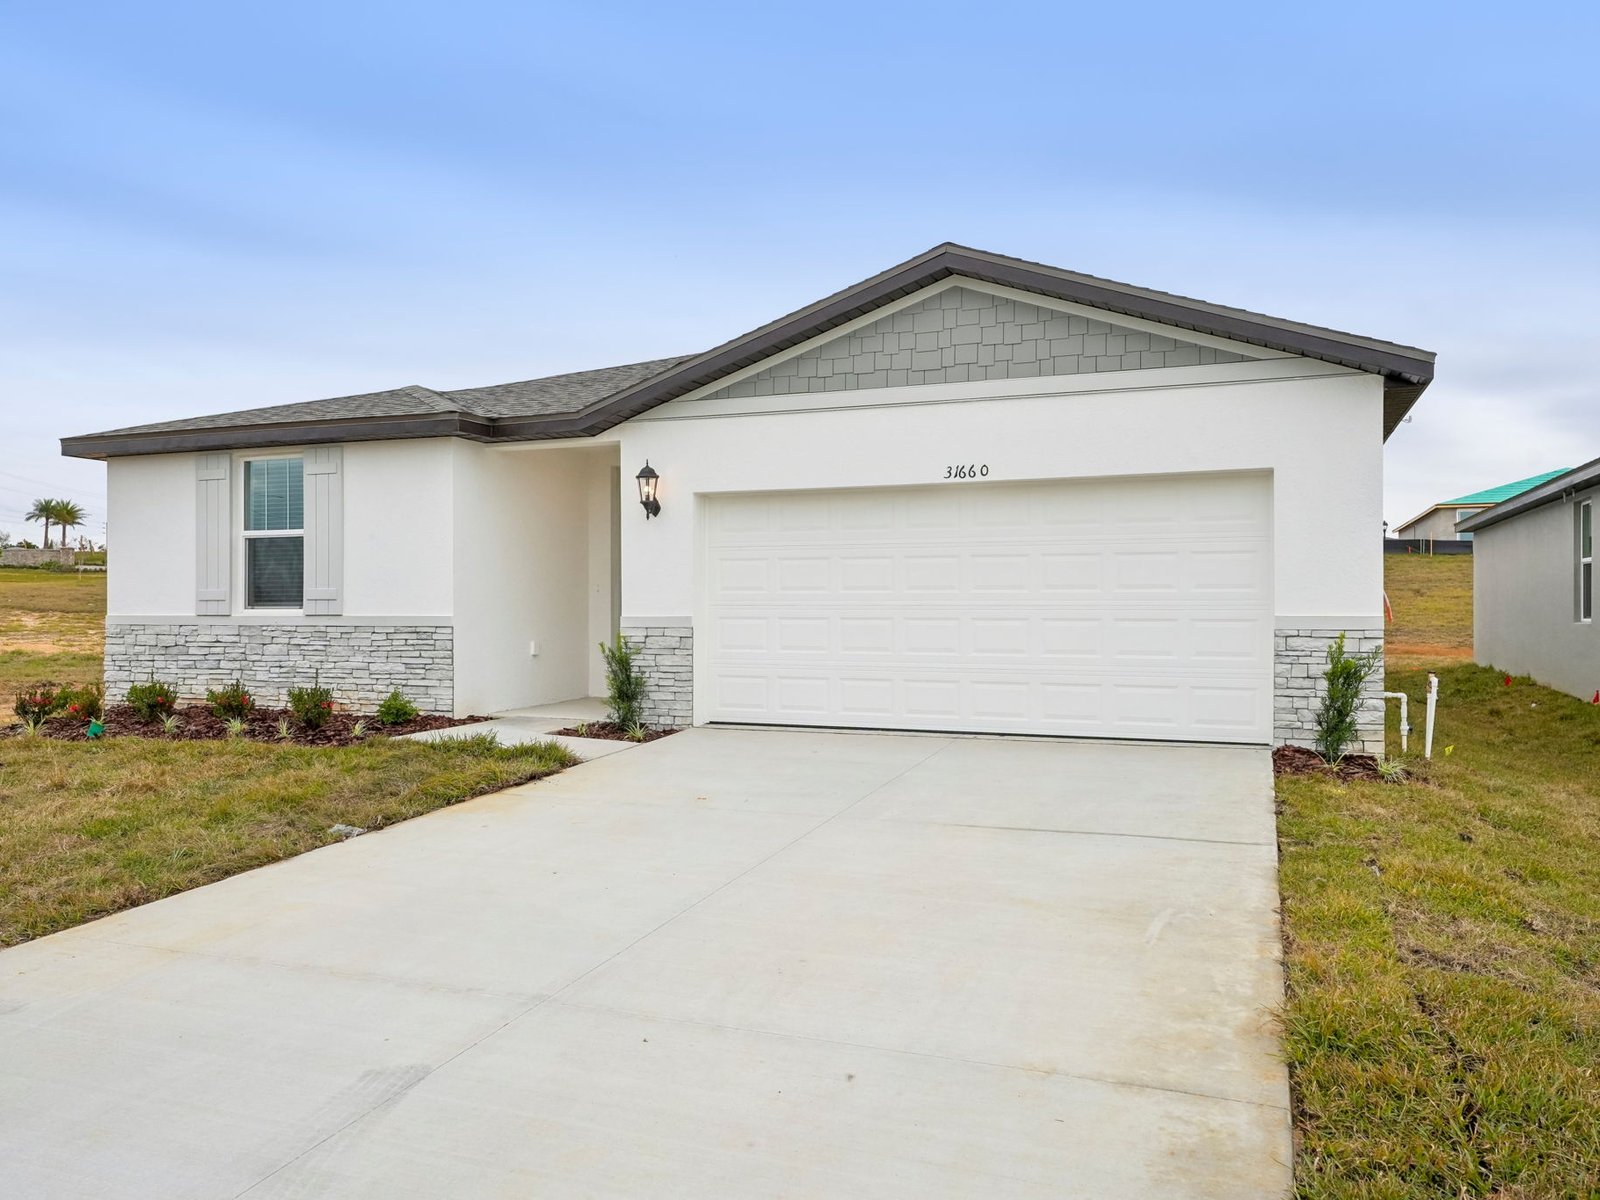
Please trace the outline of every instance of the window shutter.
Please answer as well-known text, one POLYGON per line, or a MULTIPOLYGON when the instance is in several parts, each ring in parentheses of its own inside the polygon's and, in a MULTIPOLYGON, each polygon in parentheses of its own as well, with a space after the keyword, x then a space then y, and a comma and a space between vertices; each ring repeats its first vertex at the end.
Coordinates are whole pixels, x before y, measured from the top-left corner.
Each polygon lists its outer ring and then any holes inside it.
POLYGON ((326 446, 307 449, 304 460, 304 612, 309 615, 336 615, 342 612, 343 538, 342 483, 342 446, 326 446))
POLYGON ((209 454, 196 457, 196 546, 197 552, 196 615, 227 615, 231 608, 231 554, 232 538, 230 474, 231 460, 228 454, 209 454))

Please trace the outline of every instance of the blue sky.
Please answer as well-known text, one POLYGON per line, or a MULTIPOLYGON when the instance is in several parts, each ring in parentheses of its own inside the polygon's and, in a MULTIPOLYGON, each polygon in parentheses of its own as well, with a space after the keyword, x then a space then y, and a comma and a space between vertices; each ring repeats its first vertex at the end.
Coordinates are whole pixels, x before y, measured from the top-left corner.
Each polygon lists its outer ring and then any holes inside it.
POLYGON ((1600 97, 1591 68, 1600 7, 1572 4, 856 4, 762 5, 152 3, 0 6, 0 528, 35 537, 19 513, 36 494, 70 495, 104 520, 103 467, 58 457, 58 436, 178 416, 417 383, 461 387, 700 350, 946 240, 1438 350, 1439 379, 1388 447, 1386 514, 1397 522, 1436 499, 1600 455, 1600 97))

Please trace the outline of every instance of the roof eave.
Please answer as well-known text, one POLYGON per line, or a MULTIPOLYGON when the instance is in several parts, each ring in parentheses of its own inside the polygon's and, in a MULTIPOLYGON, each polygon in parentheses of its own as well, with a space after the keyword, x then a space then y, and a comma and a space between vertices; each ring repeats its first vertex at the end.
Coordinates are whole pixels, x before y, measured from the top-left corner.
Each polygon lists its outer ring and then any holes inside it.
POLYGON ((494 437, 493 421, 464 412, 228 426, 204 429, 159 431, 119 434, 94 434, 60 439, 63 456, 96 459, 151 454, 262 448, 343 442, 448 437, 487 441, 494 437))

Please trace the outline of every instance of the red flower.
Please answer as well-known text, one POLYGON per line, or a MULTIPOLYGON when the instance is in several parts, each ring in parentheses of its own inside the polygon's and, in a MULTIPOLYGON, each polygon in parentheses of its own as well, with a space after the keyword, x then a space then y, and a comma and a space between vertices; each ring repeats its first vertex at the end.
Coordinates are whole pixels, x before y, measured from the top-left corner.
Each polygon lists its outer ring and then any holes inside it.
POLYGON ((68 707, 68 711, 75 714, 79 712, 79 706, 76 704, 70 704, 68 707))

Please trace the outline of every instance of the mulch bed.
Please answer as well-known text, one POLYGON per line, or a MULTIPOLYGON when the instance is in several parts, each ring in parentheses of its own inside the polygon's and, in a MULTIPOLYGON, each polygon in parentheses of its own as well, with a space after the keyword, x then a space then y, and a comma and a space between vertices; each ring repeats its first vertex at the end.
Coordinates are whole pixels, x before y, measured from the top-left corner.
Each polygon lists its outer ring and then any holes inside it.
POLYGON ((1369 755, 1348 755, 1342 759, 1336 768, 1331 766, 1316 752, 1304 747, 1285 745, 1276 748, 1272 753, 1275 776, 1322 775, 1335 777, 1341 780, 1382 781, 1377 759, 1369 755))
MULTIPOLYGON (((591 722, 582 727, 573 726, 554 731, 554 735, 608 740, 633 741, 627 735, 625 728, 612 722, 591 722)), ((643 742, 650 742, 670 735, 679 731, 675 729, 652 728, 647 730, 643 742)))
MULTIPOLYGON (((302 729, 295 721, 290 710, 258 708, 246 720, 241 737, 252 741, 310 746, 351 746, 376 735, 391 736, 463 725, 488 719, 481 716, 454 718, 438 715, 420 715, 411 721, 389 726, 380 725, 373 716, 336 711, 321 729, 302 729), (290 737, 279 736, 279 722, 286 717, 290 724, 290 737), (366 726, 359 737, 354 732, 355 724, 364 721, 366 726)), ((111 705, 105 710, 103 737, 128 736, 174 740, 220 740, 228 737, 227 722, 203 705, 191 705, 177 710, 178 728, 168 735, 159 722, 142 722, 128 705, 111 705)), ((85 741, 87 724, 75 718, 56 716, 45 721, 37 735, 62 740, 85 741)), ((23 729, 18 725, 8 731, 10 736, 19 736, 23 729)))

